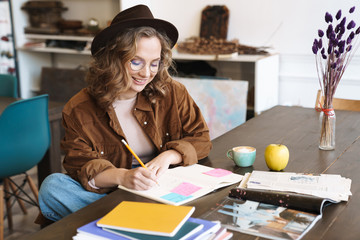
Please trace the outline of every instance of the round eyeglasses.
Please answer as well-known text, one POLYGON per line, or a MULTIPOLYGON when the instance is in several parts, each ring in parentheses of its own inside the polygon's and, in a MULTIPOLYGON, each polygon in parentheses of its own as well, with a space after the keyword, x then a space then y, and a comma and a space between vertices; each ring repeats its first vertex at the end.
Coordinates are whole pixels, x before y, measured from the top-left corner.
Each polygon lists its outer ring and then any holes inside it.
MULTIPOLYGON (((137 59, 134 59, 130 60, 130 68, 134 71, 139 71, 143 69, 146 65, 146 62, 144 60, 136 58, 137 59)), ((149 68, 151 72, 156 73, 158 72, 160 65, 160 60, 155 60, 150 63, 149 68)))

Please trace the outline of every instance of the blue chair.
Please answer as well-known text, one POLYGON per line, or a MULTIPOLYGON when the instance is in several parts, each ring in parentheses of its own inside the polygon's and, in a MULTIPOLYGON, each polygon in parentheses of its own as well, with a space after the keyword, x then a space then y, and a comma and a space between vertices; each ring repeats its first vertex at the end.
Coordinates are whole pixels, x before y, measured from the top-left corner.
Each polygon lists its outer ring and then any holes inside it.
MULTIPOLYGON (((46 153, 50 145, 51 140, 48 113, 48 95, 41 95, 35 97, 14 102, 7 107, 0 116, 0 181, 3 186, 0 186, 0 191, 3 187, 3 192, 0 196, 4 193, 7 212, 8 224, 10 231, 12 228, 12 219, 11 208, 17 199, 24 213, 27 213, 22 201, 38 206, 38 189, 30 177, 25 173, 38 164, 42 159, 46 153), (18 184, 10 178, 19 174, 24 174, 24 180, 22 184, 18 184), (28 183, 35 199, 32 198, 21 189, 28 183)), ((4 203, 4 197, 0 199, 1 208, 4 203)), ((0 211, 0 216, 3 220, 3 211, 0 211)), ((3 230, 3 224, 0 230, 0 234, 3 230)))
POLYGON ((14 97, 17 98, 18 96, 17 83, 17 79, 15 76, 7 74, 0 74, 0 96, 10 97, 14 97))

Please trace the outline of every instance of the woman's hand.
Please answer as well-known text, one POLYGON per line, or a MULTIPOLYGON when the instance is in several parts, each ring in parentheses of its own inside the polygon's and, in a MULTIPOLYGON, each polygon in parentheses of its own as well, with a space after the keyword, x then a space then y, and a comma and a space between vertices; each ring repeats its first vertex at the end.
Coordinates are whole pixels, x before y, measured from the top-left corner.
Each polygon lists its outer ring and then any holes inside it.
POLYGON ((102 188, 107 187, 114 187, 118 185, 125 186, 127 188, 137 190, 147 190, 157 184, 156 180, 157 176, 151 171, 142 167, 138 167, 133 169, 115 168, 109 169, 104 171, 100 173, 94 178, 96 187, 102 188))
POLYGON ((182 158, 181 154, 174 150, 168 150, 164 152, 163 152, 149 162, 145 164, 149 170, 153 172, 157 177, 159 177, 168 169, 171 164, 178 164, 182 162, 182 158))
POLYGON ((157 184, 156 180, 157 176, 150 170, 146 169, 142 167, 136 167, 138 168, 131 169, 126 171, 121 185, 122 185, 128 188, 138 190, 147 190, 157 184))
POLYGON ((127 188, 137 190, 147 190, 151 188, 157 184, 157 178, 167 170, 171 164, 178 164, 182 162, 181 154, 174 150, 169 150, 160 154, 149 162, 144 165, 149 169, 142 168, 141 166, 133 169, 115 168, 109 169, 102 172, 94 177, 96 187, 102 188, 109 187, 114 187, 118 185, 124 186, 127 188))

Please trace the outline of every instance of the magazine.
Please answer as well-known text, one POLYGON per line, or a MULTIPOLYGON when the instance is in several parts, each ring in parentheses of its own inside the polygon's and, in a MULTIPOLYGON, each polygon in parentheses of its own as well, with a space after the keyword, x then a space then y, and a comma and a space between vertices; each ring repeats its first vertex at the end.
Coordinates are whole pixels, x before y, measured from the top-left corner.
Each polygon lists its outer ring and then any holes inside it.
POLYGON ((351 179, 345 178, 339 175, 327 174, 316 175, 300 173, 254 171, 245 175, 237 188, 233 188, 224 200, 202 216, 203 219, 210 220, 219 219, 223 226, 233 230, 270 239, 301 239, 315 224, 321 218, 324 207, 330 204, 348 200, 351 195, 351 179))
POLYGON ((319 214, 307 212, 274 205, 247 200, 246 201, 230 197, 226 197, 222 202, 215 205, 211 210, 204 214, 201 218, 212 221, 219 220, 223 226, 231 230, 266 238, 271 239, 298 240, 302 238, 315 224, 321 217, 321 209, 319 214))
POLYGON ((294 193, 290 192, 284 192, 268 190, 264 190, 244 188, 235 188, 230 190, 229 197, 230 197, 246 201, 249 200, 263 203, 270 204, 282 207, 290 208, 296 210, 318 214, 321 214, 323 208, 328 205, 332 203, 337 203, 340 201, 331 200, 333 199, 322 198, 315 196, 303 194, 294 193))

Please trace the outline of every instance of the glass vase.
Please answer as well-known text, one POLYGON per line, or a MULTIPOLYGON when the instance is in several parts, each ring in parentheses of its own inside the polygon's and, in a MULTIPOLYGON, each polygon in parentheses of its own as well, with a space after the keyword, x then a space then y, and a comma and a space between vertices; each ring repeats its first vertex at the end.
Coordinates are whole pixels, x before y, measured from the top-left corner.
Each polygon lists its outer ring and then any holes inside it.
POLYGON ((319 148, 322 150, 331 150, 335 149, 335 134, 336 120, 336 116, 334 110, 331 108, 327 109, 323 109, 320 113, 319 119, 320 123, 320 137, 319 148))

